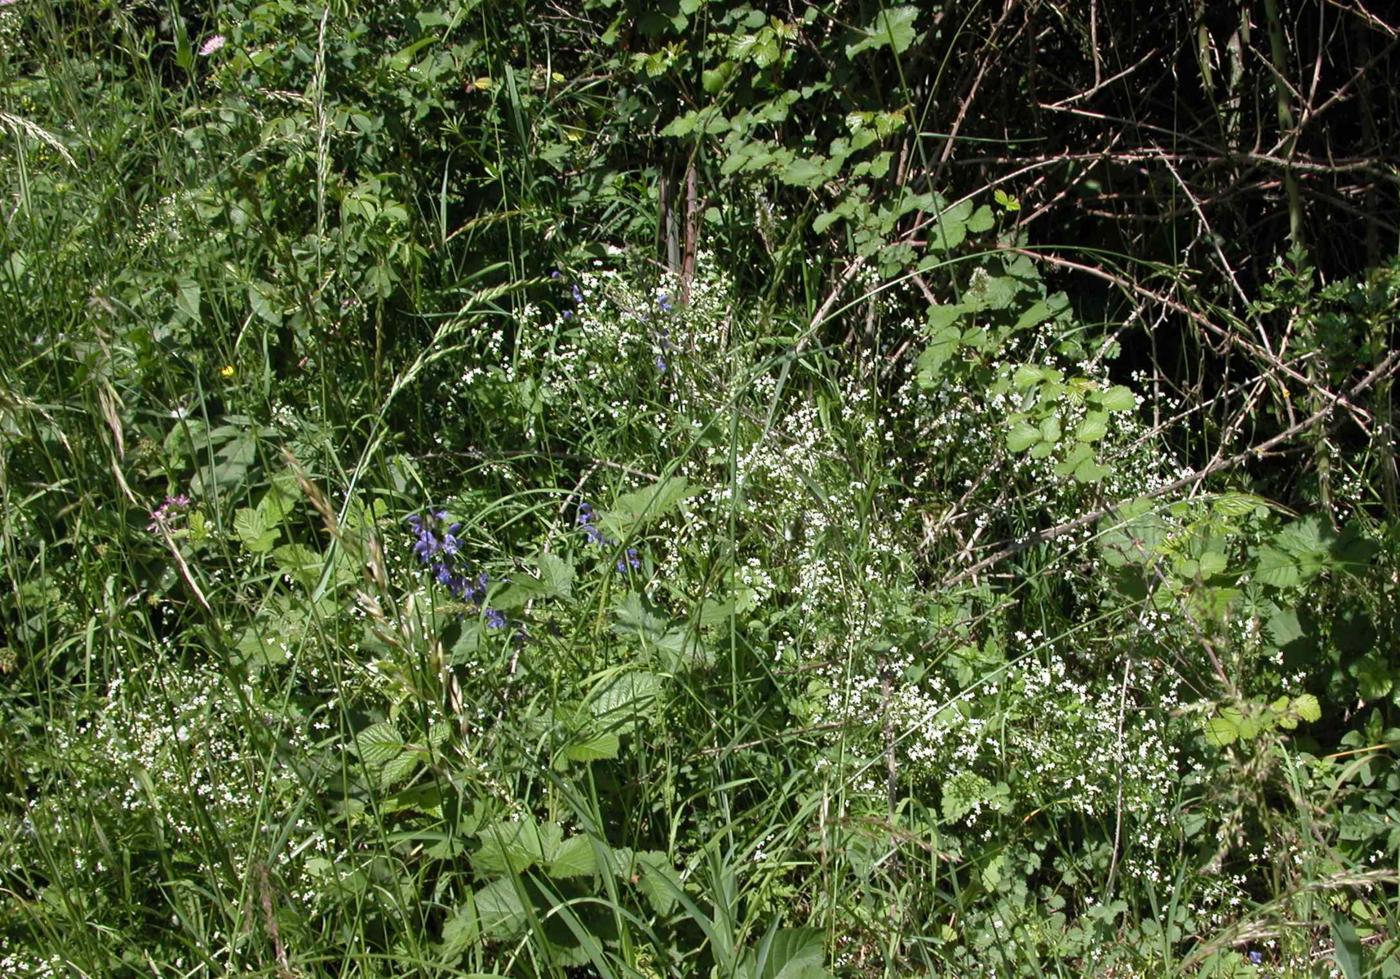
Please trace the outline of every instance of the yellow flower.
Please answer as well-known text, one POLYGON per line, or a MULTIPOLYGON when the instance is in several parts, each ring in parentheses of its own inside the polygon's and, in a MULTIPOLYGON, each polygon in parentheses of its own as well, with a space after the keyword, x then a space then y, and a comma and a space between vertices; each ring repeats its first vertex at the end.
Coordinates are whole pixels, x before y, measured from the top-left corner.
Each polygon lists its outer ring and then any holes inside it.
POLYGON ((224 365, 220 371, 220 375, 225 378, 232 378, 235 372, 235 368, 231 365, 224 365))

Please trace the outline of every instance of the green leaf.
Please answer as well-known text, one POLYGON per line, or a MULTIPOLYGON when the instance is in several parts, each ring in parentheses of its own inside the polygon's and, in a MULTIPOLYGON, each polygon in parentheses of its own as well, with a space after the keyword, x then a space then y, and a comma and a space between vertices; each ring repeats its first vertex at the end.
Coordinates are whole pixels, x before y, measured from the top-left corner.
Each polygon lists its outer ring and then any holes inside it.
POLYGON ((1254 580, 1277 587, 1290 587, 1298 585, 1302 580, 1302 573, 1295 558, 1283 551, 1267 545, 1260 548, 1253 575, 1254 580))
POLYGON ((278 534, 276 530, 267 527, 262 511, 258 509, 244 507, 237 510, 234 516, 234 531, 245 549, 254 554, 264 554, 270 552, 275 545, 278 534))
POLYGON ((620 740, 617 733, 593 729, 582 732, 564 749, 563 758, 569 761, 587 762, 616 759, 620 749, 620 740))
POLYGON ((1016 453, 1022 452, 1041 441, 1041 432, 1037 427, 1023 421, 1013 425, 1007 436, 1007 446, 1010 451, 1016 453))
POLYGON ((607 730, 619 733, 625 733, 635 727, 637 722, 656 709, 661 683, 660 678, 653 673, 636 670, 629 670, 617 674, 596 689, 589 701, 589 707, 593 715, 607 730))
POLYGON ((575 569, 569 561, 554 554, 543 553, 535 560, 541 576, 543 597, 571 597, 575 569))
POLYGON ((1334 941, 1334 957, 1346 979, 1360 979, 1363 974, 1363 950, 1354 926, 1343 912, 1334 910, 1331 919, 1331 930, 1334 941))
POLYGON ((850 59, 867 50, 875 50, 888 46, 892 48, 895 54, 901 54, 913 44, 917 36, 914 25, 919 15, 919 9, 910 5, 883 9, 869 25, 860 32, 862 36, 859 40, 845 47, 846 57, 850 59))
POLYGON ((185 278, 177 279, 175 302, 176 308, 191 320, 198 322, 200 318, 200 308, 201 290, 198 282, 185 278))
POLYGON ((1097 394, 1096 401, 1105 411, 1114 412, 1132 411, 1136 406, 1137 401, 1130 389, 1121 385, 1117 385, 1097 394))
POLYGON ((782 928, 765 937, 756 950, 746 955, 748 975, 754 979, 818 979, 829 974, 825 967, 824 932, 819 928, 782 928))
POLYGON ((827 180, 825 170, 817 161, 823 158, 810 159, 799 157, 791 161, 780 175, 780 179, 788 185, 815 188, 827 180))
POLYGON ((625 538, 630 535, 631 531, 647 522, 660 518, 679 506, 683 500, 700 492, 702 488, 691 483, 682 477, 673 476, 662 479, 646 487, 624 494, 618 498, 604 516, 605 521, 617 536, 625 538))
POLYGON ((486 937, 502 940, 517 937, 525 932, 528 920, 528 916, 514 877, 504 877, 486 885, 475 892, 474 901, 481 934, 486 937))
POLYGON ((288 544, 276 548, 271 552, 280 572, 290 577, 304 587, 311 588, 317 583, 322 571, 322 556, 305 545, 299 544, 288 544))
POLYGON ((380 766, 392 760, 404 751, 405 743, 392 723, 385 720, 364 729, 355 735, 355 742, 358 755, 365 764, 380 766))
POLYGON ((1318 721, 1321 716, 1320 704, 1315 696, 1311 694, 1303 694, 1293 699, 1291 707, 1298 717, 1304 721, 1311 723, 1318 721))
POLYGON ((988 230, 994 226, 995 220, 992 210, 986 205, 981 205, 971 214, 966 223, 967 230, 972 233, 980 233, 988 230))
POLYGON ((592 876, 597 873, 597 859, 593 841, 586 835, 577 835, 566 840, 558 847, 547 867, 548 874, 555 879, 561 879, 575 877, 592 876))
POLYGON ((1108 415, 1106 411, 1089 411, 1080 423, 1075 433, 1075 440, 1086 443, 1099 441, 1106 436, 1108 415))
POLYGON ((540 826, 529 816, 516 820, 503 820, 481 830, 476 834, 481 846, 471 857, 472 866, 480 875, 517 874, 544 860, 548 841, 540 826))
POLYGON ((455 913, 443 924, 441 950, 444 956, 455 959, 477 943, 481 935, 480 923, 473 903, 470 902, 456 909, 455 913))
POLYGON ((1239 736, 1239 727, 1236 721, 1230 717, 1221 715, 1206 721, 1204 731, 1207 742, 1218 747, 1224 747, 1236 741, 1239 736))

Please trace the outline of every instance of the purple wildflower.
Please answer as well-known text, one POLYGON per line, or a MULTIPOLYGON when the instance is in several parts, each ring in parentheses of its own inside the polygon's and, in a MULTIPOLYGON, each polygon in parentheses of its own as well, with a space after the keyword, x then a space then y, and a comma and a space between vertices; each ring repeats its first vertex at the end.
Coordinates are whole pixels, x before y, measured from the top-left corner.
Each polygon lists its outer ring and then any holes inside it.
POLYGON ((663 313, 669 313, 673 311, 673 306, 667 293, 663 291, 659 291, 657 295, 657 304, 663 313))
POLYGON ((500 610, 492 608, 486 608, 484 614, 485 624, 488 629, 500 629, 506 627, 507 623, 506 617, 500 610))
POLYGON ((199 56, 207 57, 215 53, 224 47, 226 43, 226 38, 220 34, 216 34, 208 38, 199 49, 199 56))
POLYGON ((618 573, 625 574, 629 570, 639 570, 641 566, 641 562, 636 548, 628 548, 623 557, 618 559, 616 566, 618 573))
POLYGON ((575 523, 582 528, 590 544, 601 545, 610 543, 602 531, 594 522, 595 512, 591 505, 585 502, 579 504, 575 523))
POLYGON ((172 496, 168 494, 161 505, 149 513, 150 521, 147 527, 148 531, 155 532, 164 528, 168 529, 168 524, 174 517, 188 509, 191 503, 190 499, 185 493, 172 496))

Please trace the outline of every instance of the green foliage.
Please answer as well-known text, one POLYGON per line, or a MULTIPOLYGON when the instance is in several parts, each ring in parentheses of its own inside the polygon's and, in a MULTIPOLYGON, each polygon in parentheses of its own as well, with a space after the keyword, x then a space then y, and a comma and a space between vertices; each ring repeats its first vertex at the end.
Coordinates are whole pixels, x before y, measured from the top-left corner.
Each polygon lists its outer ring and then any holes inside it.
POLYGON ((1188 366, 1203 347, 1148 354, 1114 290, 1161 292, 1190 320, 1194 267, 1171 281, 1150 256, 1087 287, 1065 271, 1107 258, 1087 245, 1057 266, 1033 236, 1098 178, 1077 159, 1031 161, 1043 182, 966 175, 1059 133, 1014 107, 1048 81, 962 57, 984 41, 999 57, 1079 31, 1078 15, 1052 3, 1033 32, 1002 12, 866 2, 779 8, 716 0, 337 6, 235 0, 220 6, 0 5, 0 132, 9 151, 0 259, 0 595, 0 971, 8 975, 605 976, 1292 975, 1329 956, 1343 975, 1384 974, 1397 952, 1396 534, 1389 390, 1397 263, 1323 280, 1300 251, 1233 285, 1248 297, 1217 342, 1260 370, 1247 377, 1188 366), (992 139, 973 96, 985 77, 1009 106, 995 151, 957 135, 963 123, 992 139))

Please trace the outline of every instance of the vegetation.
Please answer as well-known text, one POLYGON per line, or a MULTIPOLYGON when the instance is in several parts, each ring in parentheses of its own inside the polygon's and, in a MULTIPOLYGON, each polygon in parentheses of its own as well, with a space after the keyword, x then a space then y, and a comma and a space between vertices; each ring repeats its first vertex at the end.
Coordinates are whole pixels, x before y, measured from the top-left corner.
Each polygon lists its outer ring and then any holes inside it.
POLYGON ((1379 0, 1230 0, 1214 3, 579 0, 575 3, 0 0, 0 786, 0 972, 12 976, 707 976, 1400 976, 1400 545, 1394 411, 1400 311, 1400 22, 1379 0))

